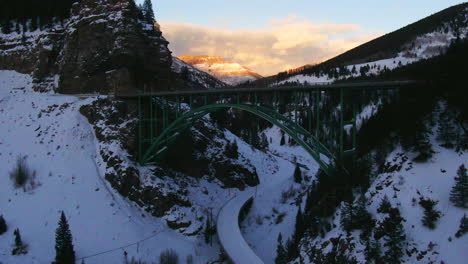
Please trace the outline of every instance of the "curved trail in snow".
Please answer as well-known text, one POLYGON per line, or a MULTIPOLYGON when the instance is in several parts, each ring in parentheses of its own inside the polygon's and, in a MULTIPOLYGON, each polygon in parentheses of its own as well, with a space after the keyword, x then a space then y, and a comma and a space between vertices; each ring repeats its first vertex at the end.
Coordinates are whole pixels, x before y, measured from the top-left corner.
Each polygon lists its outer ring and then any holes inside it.
POLYGON ((239 227, 239 215, 242 209, 254 196, 254 190, 248 190, 229 200, 222 208, 217 217, 217 231, 221 246, 231 261, 235 264, 263 264, 264 262, 255 254, 243 237, 239 227))

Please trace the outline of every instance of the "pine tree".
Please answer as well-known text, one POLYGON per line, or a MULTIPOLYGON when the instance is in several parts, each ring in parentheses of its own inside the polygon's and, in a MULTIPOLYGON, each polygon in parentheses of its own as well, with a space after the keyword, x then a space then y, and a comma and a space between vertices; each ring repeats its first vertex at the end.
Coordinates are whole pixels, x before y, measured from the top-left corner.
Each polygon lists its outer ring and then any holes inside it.
POLYGON ((399 210, 397 208, 393 208, 389 213, 389 217, 386 218, 383 223, 385 231, 384 244, 387 248, 383 258, 385 263, 392 264, 400 264, 401 259, 404 254, 404 245, 406 237, 402 223, 403 219, 400 214, 399 210))
POLYGON ((128 264, 128 255, 127 251, 124 251, 123 256, 123 264, 128 264))
POLYGON ((452 188, 450 195, 450 200, 455 206, 463 208, 468 208, 468 177, 467 170, 464 165, 465 164, 462 164, 457 171, 457 177, 455 177, 455 184, 452 188))
POLYGON ((4 234, 7 230, 7 227, 5 219, 4 219, 3 215, 0 215, 0 235, 4 234))
POLYGON ((231 142, 227 142, 225 149, 225 153, 227 157, 234 159, 237 159, 239 155, 238 151, 238 147, 237 142, 235 139, 231 144, 231 142))
POLYGON ((38 19, 37 17, 33 17, 32 19, 31 17, 31 26, 30 30, 33 32, 37 30, 38 28, 38 19))
POLYGON ((275 264, 286 264, 287 262, 287 253, 284 247, 282 238, 282 234, 280 233, 278 236, 278 243, 275 261, 275 264))
POLYGON ((149 23, 153 24, 155 21, 155 17, 151 0, 144 0, 143 7, 143 13, 145 20, 149 23))
POLYGON ((468 217, 467 219, 466 214, 464 214, 464 215, 460 221, 460 224, 459 229, 455 235, 458 239, 459 238, 468 232, 468 217))
POLYGON ((281 133, 280 145, 282 146, 285 145, 285 137, 283 133, 281 133))
POLYGON ((371 214, 367 211, 366 206, 366 200, 365 195, 361 195, 357 202, 352 211, 353 212, 352 217, 352 221, 354 228, 359 229, 365 230, 366 232, 372 229, 373 224, 373 220, 371 214))
POLYGON ((292 240, 288 240, 287 246, 288 252, 288 259, 289 261, 293 260, 299 256, 299 245, 300 241, 303 237, 305 229, 305 225, 304 218, 300 204, 298 207, 299 207, 296 217, 295 227, 295 231, 293 235, 293 239, 292 240))
POLYGON ((441 142, 443 147, 449 148, 453 148, 454 144, 454 141, 456 138, 455 128, 452 123, 451 120, 449 112, 445 111, 442 111, 439 115, 439 121, 437 131, 437 140, 441 142))
POLYGON ((210 228, 211 230, 211 224, 210 219, 208 216, 207 219, 205 226, 205 230, 204 234, 205 242, 206 243, 208 244, 210 241, 211 237, 211 233, 210 228))
POLYGON ((385 195, 380 204, 378 209, 377 210, 378 213, 384 213, 382 214, 389 213, 392 206, 389 200, 387 195, 385 195))
POLYGON ((55 246, 56 254, 55 260, 55 264, 75 264, 75 254, 73 246, 73 240, 72 235, 70 231, 68 222, 63 211, 62 210, 58 226, 56 230, 56 234, 55 238, 56 242, 55 246))
POLYGON ((10 34, 12 31, 12 24, 10 20, 6 20, 1 26, 2 33, 6 34, 10 34))
POLYGON ((263 132, 260 137, 259 145, 259 149, 264 151, 268 149, 269 144, 266 136, 263 132))
POLYGON ((432 146, 430 142, 429 137, 430 132, 423 120, 421 120, 417 122, 416 127, 415 142, 414 149, 417 153, 418 151, 418 156, 414 159, 415 161, 424 162, 431 158, 433 153, 432 146))
POLYGON ((27 246, 23 243, 19 229, 18 228, 14 230, 14 237, 15 235, 14 243, 14 247, 12 251, 12 255, 22 255, 27 254, 27 246))
POLYGON ((301 206, 299 204, 299 208, 296 217, 295 228, 295 232, 294 239, 295 237, 295 242, 298 246, 300 239, 302 239, 302 238, 306 228, 305 225, 304 216, 302 212, 301 206))
POLYGON ((286 263, 293 260, 299 253, 298 250, 299 250, 297 246, 294 242, 294 240, 288 239, 285 246, 286 250, 286 263))
POLYGON ((435 229, 435 222, 440 218, 441 214, 440 212, 434 209, 438 202, 434 201, 430 199, 420 199, 419 205, 420 204, 424 209, 424 215, 422 221, 423 225, 431 229, 435 229))
POLYGON ((296 165, 294 173, 294 181, 297 183, 301 183, 302 181, 302 173, 300 168, 298 164, 296 162, 296 165))
POLYGON ((343 209, 342 207, 341 213, 341 217, 340 222, 342 227, 345 231, 350 232, 353 228, 352 220, 353 210, 353 205, 349 202, 344 202, 343 209))
POLYGON ((381 263, 381 249, 379 241, 373 239, 369 239, 366 241, 365 254, 367 262, 368 263, 381 263))
POLYGON ((182 79, 187 81, 190 80, 190 76, 188 67, 184 66, 181 68, 180 75, 182 79))

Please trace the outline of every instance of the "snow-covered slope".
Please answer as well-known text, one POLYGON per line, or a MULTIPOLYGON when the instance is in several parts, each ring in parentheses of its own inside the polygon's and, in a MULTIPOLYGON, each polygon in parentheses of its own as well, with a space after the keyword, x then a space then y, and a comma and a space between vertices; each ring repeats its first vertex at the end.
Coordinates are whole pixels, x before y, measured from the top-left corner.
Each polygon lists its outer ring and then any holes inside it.
POLYGON ((74 239, 75 249, 78 259, 109 250, 113 251, 85 259, 85 263, 121 263, 124 249, 130 255, 156 261, 159 252, 167 248, 175 248, 182 256, 195 254, 195 245, 193 241, 169 229, 161 220, 154 218, 117 194, 102 177, 103 173, 96 163, 97 143, 93 131, 88 122, 78 111, 79 107, 96 99, 70 96, 40 94, 31 91, 31 80, 29 76, 10 71, 0 71, 0 213, 7 220, 8 232, 0 236, 0 262, 9 264, 22 263, 50 263, 54 257, 55 233, 61 209, 66 213, 74 239), (18 157, 24 157, 26 162, 34 177, 34 184, 27 184, 25 189, 15 189, 9 175, 16 163, 18 157), (28 254, 21 256, 11 256, 14 228, 19 228, 23 240, 28 246, 28 254), (140 241, 140 243, 126 246, 140 241))
POLYGON ((214 76, 220 80, 230 85, 236 85, 248 81, 253 81, 262 78, 262 76, 254 72, 246 67, 234 62, 231 62, 221 58, 213 56, 179 56, 178 58, 187 63, 202 71, 206 72, 214 76))
MULTIPOLYGON (((204 220, 210 207, 215 216, 224 203, 241 191, 235 189, 221 188, 221 183, 208 177, 197 179, 180 174, 176 177, 169 177, 164 174, 154 177, 149 168, 142 168, 141 181, 148 185, 161 186, 161 191, 166 192, 171 188, 179 188, 191 203, 190 207, 175 206, 163 217, 157 218, 144 211, 141 207, 123 197, 112 188, 104 176, 109 171, 99 152, 106 151, 124 151, 117 146, 98 141, 93 128, 79 111, 81 107, 99 99, 94 96, 69 96, 33 92, 31 76, 10 71, 0 71, 0 214, 7 220, 8 232, 0 236, 0 262, 9 264, 50 263, 54 258, 55 233, 61 209, 66 213, 73 236, 77 259, 85 258, 85 263, 120 263, 126 250, 128 258, 135 257, 147 261, 156 261, 161 251, 172 247, 184 261, 187 255, 192 255, 195 263, 205 263, 218 260, 220 249, 216 239, 212 247, 206 244, 200 230, 204 228, 204 220), (25 188, 15 189, 10 176, 18 157, 23 157, 34 176, 34 180, 27 184, 25 188), (28 255, 12 256, 13 231, 16 227, 20 229, 23 240, 28 246, 28 255), (168 221, 190 223, 186 227, 175 230, 168 227, 168 221)), ((214 136, 213 141, 222 148, 226 141, 237 141, 239 148, 239 163, 252 163, 262 183, 257 189, 259 200, 251 211, 254 215, 261 214, 263 199, 269 199, 271 206, 292 183, 293 160, 292 153, 283 155, 272 155, 256 150, 228 131, 223 131, 225 139, 214 136), (270 197, 272 190, 277 194, 270 197)), ((280 225, 285 233, 292 228, 295 213, 293 208, 280 225)), ((276 242, 267 239, 265 249, 256 248, 269 260, 276 242)), ((253 243, 261 245, 260 241, 254 238, 253 243)), ((264 231, 258 228, 257 235, 264 231)), ((280 139, 273 138, 274 143, 280 139)), ((303 163, 311 164, 310 160, 303 163)))
MULTIPOLYGON (((314 73, 304 74, 299 73, 291 75, 287 78, 273 85, 295 84, 328 83, 353 77, 378 75, 388 70, 390 70, 436 56, 444 54, 451 45, 458 39, 466 39, 468 32, 468 6, 459 11, 457 16, 439 24, 434 31, 409 37, 405 35, 405 41, 401 46, 393 47, 397 49, 396 53, 383 50, 386 45, 382 45, 381 50, 377 50, 367 47, 368 43, 364 44, 356 49, 365 52, 373 50, 376 53, 369 57, 355 58, 358 55, 352 55, 353 59, 349 62, 341 61, 339 58, 351 53, 352 51, 346 53, 338 56, 329 61, 337 60, 342 67, 334 67, 326 66, 328 62, 324 62, 321 66, 327 71, 319 70, 315 70, 314 73), (352 61, 360 61, 360 63, 352 63, 352 61), (381 58, 371 60, 374 57, 381 58)), ((374 40, 383 42, 384 37, 374 40)), ((390 36, 395 33, 391 33, 385 36, 390 36)), ((420 29, 414 29, 415 32, 420 29)), ((392 41, 390 38, 386 41, 392 41)), ((337 65, 336 63, 331 65, 337 65)))
MULTIPOLYGON (((388 157, 385 166, 384 173, 378 174, 365 194, 367 202, 367 209, 376 221, 377 225, 385 219, 386 215, 377 211, 377 209, 386 195, 393 207, 398 208, 404 220, 402 222, 406 239, 402 246, 403 255, 401 263, 465 263, 468 256, 468 236, 456 237, 455 235, 459 229, 461 217, 468 213, 467 209, 455 207, 448 197, 454 183, 458 168, 461 164, 468 165, 468 153, 442 147, 436 140, 437 133, 435 127, 432 132, 431 141, 434 152, 433 156, 427 163, 417 163, 412 160, 417 156, 400 148, 395 149, 388 157), (441 217, 436 222, 433 230, 423 225, 424 208, 418 203, 423 199, 430 199, 437 202, 435 209, 441 213, 441 217)), ((337 245, 339 254, 347 256, 349 260, 354 258, 359 263, 370 263, 366 259, 366 245, 361 236, 362 231, 355 230, 349 233, 344 230, 340 221, 343 210, 342 206, 333 217, 332 224, 333 228, 322 237, 313 238, 307 237, 301 241, 301 259, 306 263, 316 263, 317 259, 312 259, 312 252, 319 250, 325 256, 337 245)), ((385 254, 386 248, 382 239, 380 239, 381 255, 385 254)))

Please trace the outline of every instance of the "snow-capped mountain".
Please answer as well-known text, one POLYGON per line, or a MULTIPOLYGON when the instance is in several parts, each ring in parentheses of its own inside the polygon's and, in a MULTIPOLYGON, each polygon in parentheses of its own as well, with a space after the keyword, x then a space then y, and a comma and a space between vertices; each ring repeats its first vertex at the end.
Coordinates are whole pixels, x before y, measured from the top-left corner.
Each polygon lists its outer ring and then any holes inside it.
POLYGON ((228 85, 215 77, 201 70, 200 70, 176 57, 172 57, 172 71, 177 74, 181 77, 176 80, 182 83, 176 87, 183 87, 186 89, 216 89, 223 88, 228 85))
POLYGON ((234 62, 231 62, 219 57, 213 56, 179 56, 178 58, 187 63, 193 66, 198 69, 208 73, 214 76, 220 80, 230 85, 236 85, 248 81, 253 81, 262 78, 262 76, 254 72, 246 67, 234 62))

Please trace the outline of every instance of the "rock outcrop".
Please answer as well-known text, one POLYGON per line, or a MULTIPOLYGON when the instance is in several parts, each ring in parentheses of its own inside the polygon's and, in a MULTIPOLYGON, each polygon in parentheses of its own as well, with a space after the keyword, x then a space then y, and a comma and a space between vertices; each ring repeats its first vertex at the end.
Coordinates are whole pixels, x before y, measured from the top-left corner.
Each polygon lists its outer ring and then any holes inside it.
POLYGON ((35 83, 34 88, 39 91, 46 91, 53 90, 63 93, 87 93, 98 92, 104 94, 117 92, 124 93, 137 89, 153 89, 160 90, 168 88, 171 75, 172 54, 167 47, 168 43, 164 38, 159 28, 138 19, 138 10, 133 1, 129 0, 81 0, 73 5, 70 18, 62 23, 58 23, 43 31, 5 34, 0 34, 0 69, 14 70, 23 73, 33 73, 35 83))

